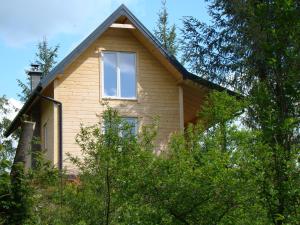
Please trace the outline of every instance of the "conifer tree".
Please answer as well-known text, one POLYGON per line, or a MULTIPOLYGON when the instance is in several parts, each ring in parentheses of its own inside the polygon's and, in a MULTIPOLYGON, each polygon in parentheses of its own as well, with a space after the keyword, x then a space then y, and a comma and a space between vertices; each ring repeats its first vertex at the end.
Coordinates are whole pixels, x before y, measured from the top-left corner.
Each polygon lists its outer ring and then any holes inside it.
POLYGON ((266 1, 240 0, 234 1, 210 0, 209 12, 212 17, 211 26, 191 17, 184 18, 184 24, 182 45, 184 58, 188 60, 190 69, 206 78, 219 83, 231 85, 244 94, 249 96, 250 104, 247 121, 250 128, 260 133, 261 142, 265 144, 255 154, 256 162, 252 169, 258 174, 254 177, 260 190, 257 194, 257 198, 261 201, 268 212, 269 222, 276 225, 287 224, 297 224, 300 218, 299 205, 300 198, 299 185, 299 164, 296 160, 299 156, 299 141, 300 117, 299 113, 300 67, 300 19, 300 8, 299 1, 293 0, 278 0, 266 1))
POLYGON ((156 37, 161 43, 164 48, 169 51, 172 55, 176 56, 177 51, 176 34, 176 29, 175 25, 169 26, 168 15, 166 4, 166 0, 162 0, 162 7, 158 14, 158 18, 157 25, 156 29, 154 29, 154 33, 156 37))
POLYGON ((56 47, 50 47, 46 38, 44 37, 42 41, 38 43, 38 49, 36 55, 37 58, 36 63, 40 65, 40 69, 42 72, 44 77, 45 76, 46 76, 54 66, 56 63, 57 54, 59 46, 59 45, 54 46, 56 47))
MULTIPOLYGON (((40 65, 40 69, 42 73, 42 78, 47 75, 54 66, 56 63, 57 54, 59 46, 59 45, 54 46, 56 47, 50 47, 46 38, 44 36, 43 40, 38 43, 37 48, 35 64, 36 63, 40 65)), ((21 88, 22 90, 21 94, 17 94, 19 95, 21 101, 26 101, 27 97, 30 95, 30 79, 28 75, 27 76, 26 83, 22 82, 21 80, 17 79, 18 84, 21 88)))

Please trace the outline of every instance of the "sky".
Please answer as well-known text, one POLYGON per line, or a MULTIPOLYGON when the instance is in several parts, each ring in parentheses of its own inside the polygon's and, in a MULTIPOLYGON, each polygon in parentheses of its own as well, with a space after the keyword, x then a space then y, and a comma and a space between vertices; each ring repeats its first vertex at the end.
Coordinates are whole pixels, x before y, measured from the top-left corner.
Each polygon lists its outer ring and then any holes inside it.
MULTIPOLYGON (((14 102, 18 99, 17 94, 21 92, 21 88, 17 84, 17 78, 24 82, 26 79, 25 69, 29 69, 29 64, 35 61, 35 53, 37 49, 37 43, 46 37, 51 47, 59 44, 59 48, 57 62, 61 60, 110 15, 115 10, 123 3, 127 6, 140 21, 152 32, 156 25, 157 18, 157 14, 161 7, 161 0, 41 0, 2 0, 0 8, 0 96, 5 95, 14 102)), ((182 24, 181 20, 185 16, 192 16, 202 21, 206 22, 210 21, 207 12, 207 3, 203 0, 167 0, 167 7, 169 15, 169 22, 180 28, 182 24)))

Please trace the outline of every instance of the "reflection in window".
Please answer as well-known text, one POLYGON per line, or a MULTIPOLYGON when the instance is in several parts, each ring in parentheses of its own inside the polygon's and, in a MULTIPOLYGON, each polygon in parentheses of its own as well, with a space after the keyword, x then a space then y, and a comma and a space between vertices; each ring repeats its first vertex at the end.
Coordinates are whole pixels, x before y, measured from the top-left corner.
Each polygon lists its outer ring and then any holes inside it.
POLYGON ((116 96, 117 94, 117 59, 116 54, 112 53, 105 53, 104 60, 104 75, 105 73, 104 80, 104 95, 107 96, 116 96))

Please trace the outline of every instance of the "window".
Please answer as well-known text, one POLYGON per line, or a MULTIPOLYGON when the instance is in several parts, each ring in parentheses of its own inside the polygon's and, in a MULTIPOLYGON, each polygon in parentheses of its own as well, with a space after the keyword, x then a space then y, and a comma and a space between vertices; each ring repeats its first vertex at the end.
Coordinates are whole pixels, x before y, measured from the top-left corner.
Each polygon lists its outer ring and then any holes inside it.
MULTIPOLYGON (((137 118, 133 117, 124 117, 122 118, 124 122, 124 124, 125 122, 127 126, 127 123, 130 127, 130 133, 136 135, 137 135, 138 131, 138 122, 137 118)), ((123 133, 120 135, 124 136, 127 134, 123 133)))
POLYGON ((44 138, 43 143, 44 145, 43 146, 45 151, 48 147, 48 133, 47 128, 47 124, 46 122, 43 126, 43 140, 44 138))
POLYGON ((102 90, 103 97, 113 98, 128 99, 136 99, 136 54, 127 52, 103 52, 103 82, 104 86, 102 90))
MULTIPOLYGON (((122 117, 122 125, 121 123, 119 129, 124 126, 126 128, 126 132, 125 130, 119 130, 119 135, 122 137, 126 136, 126 133, 127 135, 129 130, 130 134, 137 135, 138 131, 138 119, 134 117, 122 117), (130 126, 128 127, 125 126, 130 126)), ((106 130, 108 125, 105 120, 102 128, 102 132, 105 133, 106 130)))

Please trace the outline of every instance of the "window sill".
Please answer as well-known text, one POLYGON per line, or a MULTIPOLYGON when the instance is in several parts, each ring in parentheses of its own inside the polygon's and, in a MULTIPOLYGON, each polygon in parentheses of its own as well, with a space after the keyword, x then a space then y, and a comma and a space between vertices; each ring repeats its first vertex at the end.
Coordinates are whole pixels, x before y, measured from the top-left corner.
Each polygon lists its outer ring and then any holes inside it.
POLYGON ((118 101, 116 100, 123 101, 136 101, 139 99, 135 98, 126 98, 112 97, 102 97, 102 100, 106 101, 111 100, 118 101))

